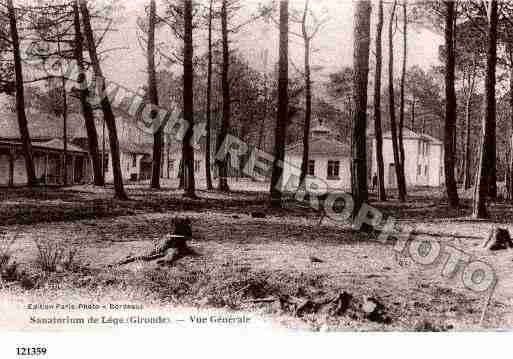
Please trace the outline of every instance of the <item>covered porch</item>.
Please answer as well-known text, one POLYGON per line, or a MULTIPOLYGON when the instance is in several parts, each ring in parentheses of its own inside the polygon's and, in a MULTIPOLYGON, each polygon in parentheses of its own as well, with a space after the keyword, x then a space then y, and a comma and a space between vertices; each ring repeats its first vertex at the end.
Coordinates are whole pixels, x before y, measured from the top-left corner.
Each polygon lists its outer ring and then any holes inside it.
MULTIPOLYGON (((46 142, 33 142, 32 146, 33 148, 34 164, 37 180, 42 185, 50 185, 57 186, 89 183, 92 174, 90 160, 87 152, 76 146, 68 144, 65 152, 63 141, 57 139, 46 142), (64 163, 66 163, 66 171, 64 168, 64 163)), ((20 141, 0 141, 0 186, 23 186, 27 184, 27 178, 23 148, 20 141)))

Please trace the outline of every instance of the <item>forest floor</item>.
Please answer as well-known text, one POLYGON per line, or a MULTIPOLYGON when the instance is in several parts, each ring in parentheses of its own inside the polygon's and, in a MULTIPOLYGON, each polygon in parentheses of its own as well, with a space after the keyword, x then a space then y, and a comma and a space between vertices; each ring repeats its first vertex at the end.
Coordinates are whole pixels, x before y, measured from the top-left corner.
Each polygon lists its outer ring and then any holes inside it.
MULTIPOLYGON (((57 301, 102 302, 108 297, 112 301, 152 303, 151 305, 194 308, 213 308, 235 313, 244 311, 284 326, 309 330, 495 330, 513 327, 513 286, 509 284, 513 268, 513 251, 488 252, 480 246, 492 227, 498 224, 512 231, 513 206, 507 203, 491 204, 492 219, 488 221, 469 220, 470 203, 467 198, 459 211, 450 211, 439 189, 417 189, 410 192, 408 203, 402 204, 393 198, 387 203, 371 202, 380 211, 397 219, 402 228, 415 230, 417 239, 437 242, 464 252, 470 259, 486 262, 494 269, 498 281, 493 291, 479 293, 466 288, 462 280, 462 267, 450 277, 441 274, 449 255, 444 255, 429 266, 417 264, 406 251, 398 253, 393 244, 376 241, 377 234, 353 231, 348 223, 337 223, 326 218, 321 221, 319 211, 303 208, 273 209, 269 207, 264 184, 241 183, 229 194, 198 190, 198 200, 183 199, 181 191, 171 189, 176 183, 168 183, 162 190, 152 191, 141 185, 128 186, 130 201, 112 200, 112 189, 99 190, 90 186, 61 189, 7 189, 0 191, 0 228, 5 242, 16 235, 16 241, 8 251, 23 276, 12 282, 0 281, 1 312, 8 298, 20 303, 57 301), (199 255, 183 258, 171 267, 139 262, 110 269, 108 265, 151 246, 151 242, 173 231, 172 217, 191 217, 193 236, 190 245, 199 255), (36 243, 43 247, 76 253, 67 267, 52 272, 44 271, 38 263, 40 256, 36 243), (253 218, 252 212, 264 213, 266 218, 253 218)), ((4 316, 0 321, 3 327, 10 318, 4 316)))

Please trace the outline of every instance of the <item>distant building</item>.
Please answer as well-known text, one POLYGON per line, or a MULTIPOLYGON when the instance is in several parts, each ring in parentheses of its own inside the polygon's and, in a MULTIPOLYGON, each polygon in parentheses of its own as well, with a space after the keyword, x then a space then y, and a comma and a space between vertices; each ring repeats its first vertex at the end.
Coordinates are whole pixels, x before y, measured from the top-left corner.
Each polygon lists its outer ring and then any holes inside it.
MULTIPOLYGON (((443 159, 443 143, 439 140, 429 135, 416 133, 404 127, 403 132, 403 138, 405 157, 405 176, 407 187, 421 186, 440 187, 444 182, 443 159)), ((385 188, 397 188, 397 182, 393 152, 391 131, 383 133, 383 150, 384 172, 385 188)), ((371 157, 372 164, 371 166, 370 177, 377 173, 376 154, 376 144, 375 137, 373 134, 368 136, 371 141, 372 154, 371 157)))
MULTIPOLYGON (((151 179, 152 149, 152 144, 136 144, 126 143, 124 144, 120 144, 120 164, 123 181, 136 181, 151 179)), ((113 182, 114 178, 112 164, 112 157, 108 146, 106 146, 105 154, 101 148, 100 151, 100 155, 103 160, 103 165, 105 180, 107 182, 113 182)))
MULTIPOLYGON (((33 108, 27 108, 26 113, 29 131, 32 143, 36 177, 41 184, 54 185, 61 185, 64 181, 64 142, 62 134, 62 119, 39 111, 33 108)), ((27 184, 27 177, 25 161, 15 109, 13 105, 14 100, 8 96, 0 96, 0 186, 22 186, 27 184)), ((67 184, 88 183, 91 176, 91 169, 88 152, 84 149, 67 140, 67 184)), ((70 119, 69 124, 70 131, 75 125, 74 119, 70 119)))
MULTIPOLYGON (((54 139, 49 141, 35 142, 32 144, 36 177, 41 184, 52 185, 58 185, 64 183, 64 144, 62 140, 58 139, 54 139)), ((27 184, 27 174, 25 164, 25 158, 23 154, 22 143, 18 140, 0 140, 0 186, 22 186, 27 184)), ((88 182, 91 175, 91 167, 88 152, 79 147, 69 143, 67 145, 67 184, 82 184, 88 182)))
MULTIPOLYGON (((120 163, 122 177, 125 182, 145 180, 151 178, 151 166, 153 149, 152 136, 144 132, 135 125, 135 120, 117 113, 116 122, 119 145, 120 163)), ((113 182, 114 177, 112 166, 112 159, 109 142, 109 134, 101 119, 96 119, 96 127, 98 138, 98 144, 100 155, 103 161, 103 169, 106 182, 113 182)), ((88 151, 87 133, 85 129, 84 120, 82 116, 76 114, 72 117, 79 117, 78 126, 74 133, 74 138, 73 142, 88 151)))
MULTIPOLYGON (((320 123, 312 129, 309 144, 309 154, 307 182, 316 181, 320 180, 325 183, 318 183, 321 192, 326 184, 331 189, 350 189, 351 184, 350 165, 350 146, 335 139, 331 129, 320 123)), ((303 141, 302 140, 286 147, 285 165, 285 178, 291 178, 290 182, 285 185, 289 188, 297 188, 299 184, 298 169, 301 168, 303 152, 303 141), (292 176, 286 174, 294 174, 296 175, 292 176)))
MULTIPOLYGON (((162 175, 165 178, 179 178, 179 176, 182 164, 182 142, 178 143, 172 143, 164 148, 164 157, 162 175)), ((203 139, 200 144, 193 145, 194 153, 194 171, 195 179, 200 180, 206 179, 205 155, 206 149, 203 139)), ((212 175, 215 175, 216 170, 214 165, 215 159, 215 151, 211 151, 212 175)))
MULTIPOLYGON (((41 184, 56 185, 63 184, 64 151, 63 128, 63 119, 40 111, 34 108, 26 108, 26 115, 33 148, 36 176, 41 184)), ((19 185, 26 185, 27 179, 23 152, 13 98, 0 95, 0 186, 19 185)), ((133 124, 133 121, 118 116, 117 121, 120 150, 121 168, 124 181, 148 179, 151 175, 152 136, 145 134, 133 124)), ((92 183, 93 174, 92 165, 88 151, 87 136, 84 119, 80 114, 70 113, 67 117, 67 183, 72 184, 92 183)), ((100 118, 96 118, 96 125, 100 152, 105 170, 105 178, 107 182, 113 182, 112 159, 110 152, 108 132, 104 127, 100 118)))

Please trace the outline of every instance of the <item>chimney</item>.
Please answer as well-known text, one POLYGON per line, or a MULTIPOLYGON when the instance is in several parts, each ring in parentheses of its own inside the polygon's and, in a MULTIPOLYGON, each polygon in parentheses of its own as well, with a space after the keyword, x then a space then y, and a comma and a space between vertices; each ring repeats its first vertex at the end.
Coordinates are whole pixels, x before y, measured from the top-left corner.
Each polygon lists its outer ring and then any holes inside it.
POLYGON ((324 125, 322 120, 320 118, 318 121, 318 125, 313 127, 311 130, 311 137, 314 138, 329 138, 332 136, 332 132, 330 128, 324 125))

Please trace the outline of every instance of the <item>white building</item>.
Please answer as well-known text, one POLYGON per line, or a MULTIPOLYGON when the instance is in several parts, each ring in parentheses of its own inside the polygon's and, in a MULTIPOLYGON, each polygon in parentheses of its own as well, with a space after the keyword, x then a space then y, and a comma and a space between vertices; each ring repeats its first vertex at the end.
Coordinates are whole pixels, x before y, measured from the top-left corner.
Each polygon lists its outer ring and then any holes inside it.
MULTIPOLYGON (((346 190, 350 189, 350 146, 334 139, 331 130, 325 126, 319 125, 312 129, 309 147, 309 161, 307 181, 308 188, 311 192, 317 190, 324 193, 329 189, 346 190)), ((302 140, 286 147, 284 170, 283 176, 286 181, 284 185, 284 190, 295 190, 298 186, 303 153, 303 145, 302 140)), ((178 178, 180 169, 181 155, 181 144, 174 143, 170 146, 169 152, 165 153, 163 175, 169 178, 178 178)), ((205 179, 205 146, 204 141, 200 141, 194 148, 194 162, 195 178, 200 180, 205 179)), ((237 169, 229 167, 229 176, 234 178, 243 175, 237 169)), ((215 179, 217 172, 214 164, 215 151, 212 151, 212 174, 215 179)), ((247 159, 240 158, 227 160, 230 163, 238 163, 247 159)), ((261 179, 261 174, 255 175, 261 179)))
MULTIPOLYGON (((179 178, 181 161, 182 159, 182 143, 172 143, 169 147, 164 150, 163 159, 164 164, 162 174, 164 178, 179 178)), ((200 145, 193 145, 194 155, 194 171, 195 179, 199 180, 203 180, 206 178, 205 155, 205 147, 203 143, 200 145)), ((213 166, 215 159, 215 152, 212 150, 211 155, 212 173, 214 176, 215 167, 213 166)))
MULTIPOLYGON (((150 178, 151 174, 152 144, 120 144, 120 163, 123 181, 137 181, 150 178)), ((107 148, 104 155, 102 155, 103 152, 100 148, 100 155, 103 159, 103 163, 106 182, 113 182, 114 175, 113 174, 111 151, 107 148)))
MULTIPOLYGON (((321 123, 312 129, 309 145, 309 161, 308 165, 307 188, 312 188, 308 183, 313 181, 318 184, 320 191, 331 189, 350 189, 351 184, 350 165, 350 146, 335 139, 330 129, 321 123)), ((286 165, 284 169, 285 174, 285 178, 289 178, 292 182, 287 183, 287 188, 295 187, 296 189, 299 184, 299 175, 302 162, 303 150, 303 140, 286 147, 286 152, 285 159, 286 165)))
MULTIPOLYGON (((444 183, 443 158, 443 143, 439 140, 426 134, 418 134, 406 128, 403 128, 403 138, 405 158, 405 176, 407 187, 422 186, 439 187, 444 183)), ((393 152, 391 131, 383 133, 383 154, 384 170, 385 188, 397 188, 397 183, 393 152)), ((369 135, 372 142, 372 152, 371 179, 377 172, 376 149, 376 141, 374 135, 369 135)))
MULTIPOLYGON (((62 139, 55 139, 48 141, 32 141, 33 157, 36 178, 40 184, 49 185, 62 185, 64 182, 64 144, 62 139)), ((27 184, 27 176, 24 152, 21 140, 0 140, 0 186, 23 186, 27 184)), ((88 153, 81 148, 68 142, 66 150, 67 161, 66 182, 69 184, 78 184, 87 183, 91 175, 91 168, 88 153)))

